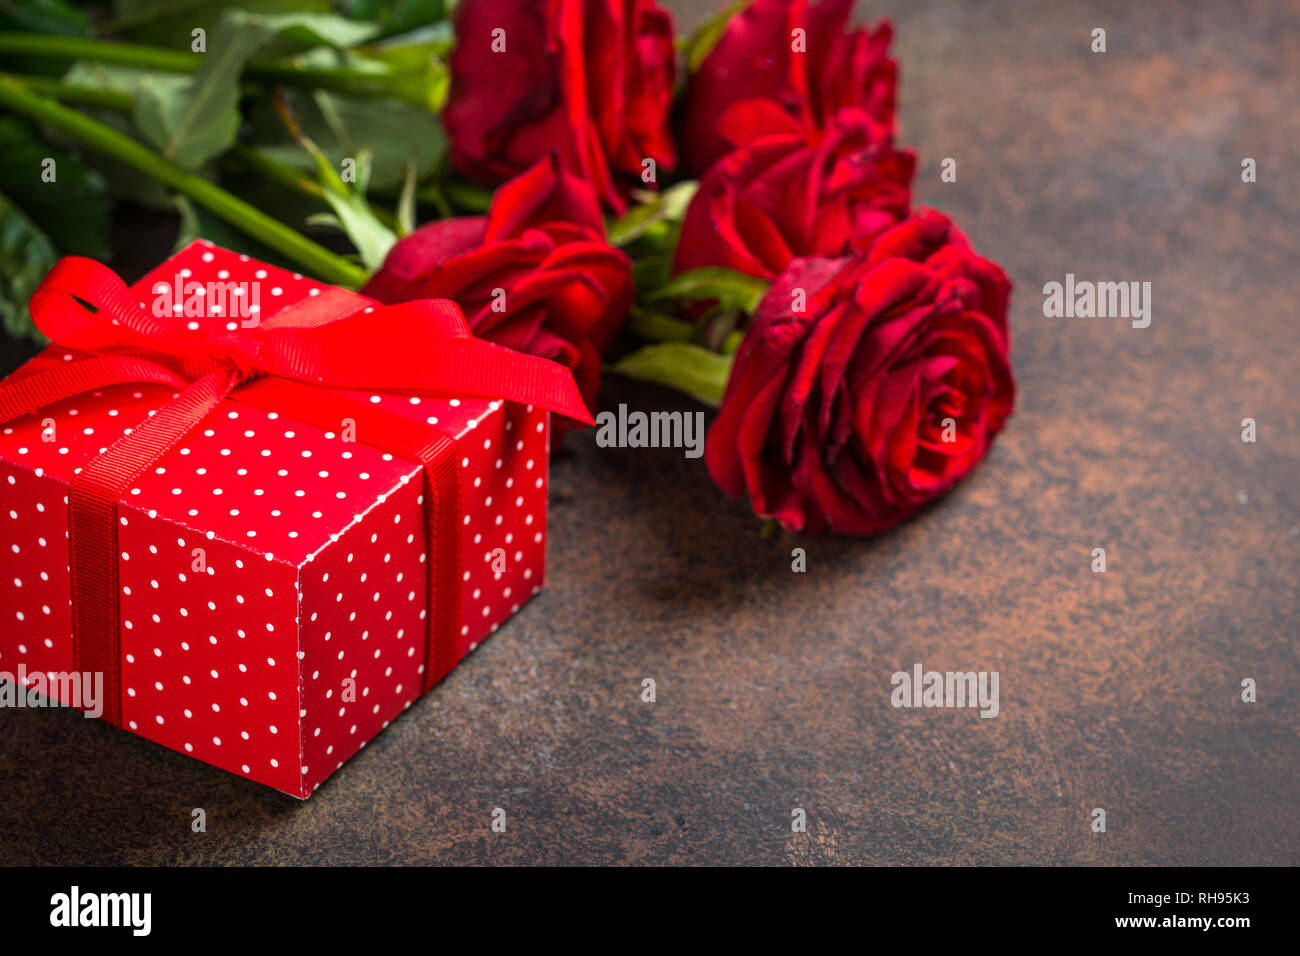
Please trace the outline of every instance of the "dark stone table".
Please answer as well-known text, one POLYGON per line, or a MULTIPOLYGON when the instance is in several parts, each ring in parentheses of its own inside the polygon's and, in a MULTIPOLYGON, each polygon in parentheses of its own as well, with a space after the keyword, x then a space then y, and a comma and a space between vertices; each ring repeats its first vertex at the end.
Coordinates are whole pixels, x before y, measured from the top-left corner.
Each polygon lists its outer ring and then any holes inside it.
MULTIPOLYGON (((722 499, 701 465, 669 450, 604 450, 583 434, 554 462, 548 589, 438 688, 385 731, 304 804, 69 712, 0 711, 0 863, 781 863, 1295 864, 1300 861, 1297 631, 1300 469, 1296 379, 1300 366, 1300 11, 1280 1, 1211 5, 1105 3, 1085 14, 1054 3, 897 3, 868 11, 895 19, 902 72, 901 135, 920 152, 917 199, 948 212, 1016 281, 1012 321, 1021 398, 1008 428, 973 479, 921 517, 877 540, 763 538, 744 504, 722 499), (968 710, 894 710, 890 674, 918 663, 937 670, 999 670, 1002 713, 984 721, 968 710), (1041 287, 1070 273, 1081 279, 1151 281, 1152 325, 1134 330, 1125 319, 1045 319, 1041 287), (1089 52, 1092 28, 1107 29, 1108 53, 1089 52), (791 573, 791 548, 807 548, 808 572, 791 573), (1092 548, 1107 548, 1108 573, 1090 572, 1092 548), (942 158, 957 159, 958 182, 939 182, 942 158), (1258 443, 1241 443, 1242 418, 1258 420, 1258 443), (1092 808, 1108 811, 1108 833, 1090 832, 1092 808), (1258 183, 1241 182, 1242 157, 1258 161, 1258 183), (1258 681, 1258 703, 1239 701, 1244 677, 1258 681), (507 833, 490 832, 492 808, 507 809, 507 833), (192 808, 207 810, 208 832, 190 832, 192 808), (794 807, 807 811, 808 833, 790 832, 794 807), (640 701, 644 677, 657 681, 657 703, 640 701)), ((688 407, 652 388, 610 381, 604 400, 643 408, 688 407)), ((131 231, 118 235, 119 267, 133 278, 166 250, 143 248, 131 231)))

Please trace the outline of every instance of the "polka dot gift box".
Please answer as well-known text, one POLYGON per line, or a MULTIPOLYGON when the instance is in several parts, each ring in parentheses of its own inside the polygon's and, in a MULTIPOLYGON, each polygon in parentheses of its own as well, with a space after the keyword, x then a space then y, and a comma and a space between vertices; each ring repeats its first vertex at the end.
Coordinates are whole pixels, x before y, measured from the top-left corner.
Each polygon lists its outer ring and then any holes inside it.
POLYGON ((0 384, 0 595, 0 677, 24 694, 38 688, 164 746, 303 798, 538 592, 544 577, 549 412, 591 423, 567 369, 475 339, 454 304, 434 299, 391 307, 198 241, 129 287, 98 262, 62 260, 31 299, 32 316, 54 344, 0 384), (78 691, 103 681, 98 708, 78 691))

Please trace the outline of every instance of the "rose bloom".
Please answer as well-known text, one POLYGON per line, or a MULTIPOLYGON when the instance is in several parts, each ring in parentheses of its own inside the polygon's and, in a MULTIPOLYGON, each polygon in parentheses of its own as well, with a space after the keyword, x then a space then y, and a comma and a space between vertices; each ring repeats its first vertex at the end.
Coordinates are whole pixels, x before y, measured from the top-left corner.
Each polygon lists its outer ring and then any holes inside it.
POLYGON ((557 361, 572 370, 587 407, 594 410, 599 383, 600 357, 622 329, 632 297, 631 261, 605 242, 600 209, 589 184, 563 170, 553 155, 498 189, 487 216, 434 221, 396 243, 383 264, 362 291, 388 305, 421 298, 451 298, 461 307, 475 335, 506 347, 557 361))
POLYGON ((724 116, 723 134, 744 144, 711 166, 686 212, 674 263, 675 272, 706 266, 721 266, 773 280, 796 256, 842 256, 854 246, 865 248, 875 236, 908 215, 915 160, 913 153, 894 149, 889 129, 861 109, 841 109, 824 130, 808 130, 771 103, 766 109, 746 110, 742 105, 724 116), (765 113, 763 132, 754 136, 748 126, 730 126, 725 120, 748 121, 765 113))
POLYGON ((938 212, 924 212, 883 233, 867 252, 837 259, 815 257, 794 260, 765 297, 737 354, 719 414, 706 439, 706 460, 715 482, 733 497, 748 489, 754 510, 794 531, 870 534, 891 528, 952 487, 976 466, 1012 410, 1015 389, 1008 354, 1007 308, 1011 285, 999 265, 977 256, 951 222, 938 212), (806 293, 806 309, 798 311, 800 292, 806 293))
POLYGON ((884 21, 873 32, 865 29, 847 30, 854 0, 757 0, 731 19, 722 37, 692 77, 688 88, 682 141, 689 170, 700 176, 731 148, 721 133, 721 116, 734 105, 745 104, 745 109, 763 109, 762 104, 773 104, 810 129, 822 128, 839 110, 847 107, 860 108, 892 133, 894 125, 896 65, 887 55, 893 27, 884 21), (796 30, 803 30, 804 52, 795 52, 796 30))
POLYGON ((674 29, 672 16, 650 0, 462 0, 453 17, 458 41, 450 59, 452 89, 442 117, 451 142, 451 162, 462 175, 495 186, 557 149, 566 168, 592 183, 600 200, 617 211, 625 207, 621 189, 634 175, 639 186, 644 158, 654 159, 659 169, 668 170, 676 166, 676 150, 667 124, 674 79, 674 29), (506 43, 503 53, 492 50, 497 41, 506 43))

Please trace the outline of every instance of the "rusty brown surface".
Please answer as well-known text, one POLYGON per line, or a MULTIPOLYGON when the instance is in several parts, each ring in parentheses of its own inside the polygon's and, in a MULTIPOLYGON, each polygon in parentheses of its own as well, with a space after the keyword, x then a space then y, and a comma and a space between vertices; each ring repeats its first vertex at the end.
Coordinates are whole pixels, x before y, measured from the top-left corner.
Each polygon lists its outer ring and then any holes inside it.
MULTIPOLYGON (((1289 4, 1104 4, 1088 14, 1035 3, 896 3, 861 11, 894 18, 902 73, 901 137, 920 151, 917 199, 952 214, 981 252, 1001 262, 1016 283, 1012 321, 1020 406, 989 458, 965 486, 900 530, 873 541, 762 539, 744 504, 722 500, 700 464, 669 450, 599 450, 591 433, 573 437, 554 467, 548 590, 303 804, 70 712, 0 711, 0 863, 875 863, 1295 864, 1300 861, 1297 631, 1300 437, 1295 384, 1300 365, 1300 10, 1289 4), (918 662, 934 670, 999 670, 1002 714, 984 721, 970 711, 893 709, 889 676, 918 662), (1040 289, 1069 272, 1081 278, 1153 282, 1153 324, 1138 331, 1121 319, 1044 319, 1040 289), (1090 808, 1107 809, 1109 833, 1088 831, 1090 808), (1259 681, 1258 704, 1238 701, 1243 676, 1259 681), (1107 28, 1108 53, 1089 53, 1089 31, 1107 28), (939 161, 957 158, 958 183, 939 183, 939 161), (1242 445, 1240 420, 1257 418, 1259 443, 1242 445), (1090 573, 1091 548, 1107 548, 1109 572, 1090 573), (807 809, 809 833, 791 834, 791 808, 807 809), (790 572, 790 549, 807 548, 808 573, 790 572), (1242 157, 1258 160, 1259 182, 1240 182, 1242 157), (507 833, 489 831, 493 807, 507 810, 507 833), (207 810, 208 832, 190 832, 192 808, 207 810), (641 703, 642 678, 657 680, 658 702, 641 703)), ((688 407, 649 387, 610 382, 604 399, 644 408, 688 407)))

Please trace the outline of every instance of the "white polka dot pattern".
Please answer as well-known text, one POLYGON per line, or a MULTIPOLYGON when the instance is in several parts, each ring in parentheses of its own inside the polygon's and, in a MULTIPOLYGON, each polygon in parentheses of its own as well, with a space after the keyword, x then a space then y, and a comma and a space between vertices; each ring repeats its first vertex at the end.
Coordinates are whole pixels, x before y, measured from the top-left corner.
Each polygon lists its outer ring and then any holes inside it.
MULTIPOLYGON (((343 427, 327 432, 235 401, 225 402, 129 490, 119 504, 123 721, 125 728, 174 749, 303 798, 421 694, 427 620, 422 477, 418 466, 367 444, 364 433, 346 441, 343 427)), ((109 387, 59 403, 0 428, 0 585, 5 596, 0 624, 0 672, 73 669, 67 537, 67 485, 78 469, 176 393, 171 388, 142 384, 109 387)), ((470 652, 541 587, 544 572, 548 420, 542 410, 479 400, 435 399, 362 392, 348 397, 437 427, 456 438, 464 500, 462 616, 455 659, 470 652)), ((132 287, 149 303, 151 288, 185 271, 199 282, 228 277, 260 281, 265 315, 322 289, 320 283, 200 242, 187 248, 132 287)), ((14 374, 23 375, 76 356, 52 347, 14 374)))

